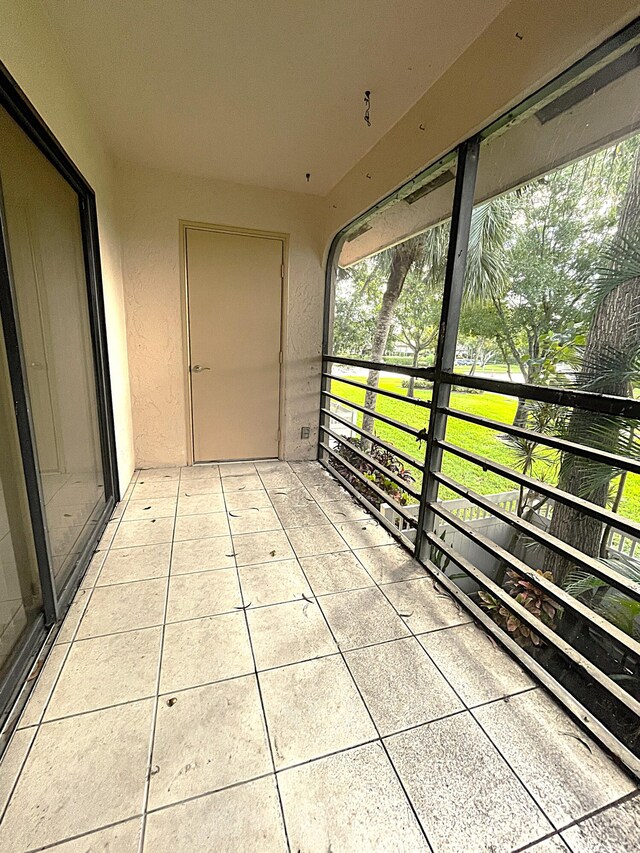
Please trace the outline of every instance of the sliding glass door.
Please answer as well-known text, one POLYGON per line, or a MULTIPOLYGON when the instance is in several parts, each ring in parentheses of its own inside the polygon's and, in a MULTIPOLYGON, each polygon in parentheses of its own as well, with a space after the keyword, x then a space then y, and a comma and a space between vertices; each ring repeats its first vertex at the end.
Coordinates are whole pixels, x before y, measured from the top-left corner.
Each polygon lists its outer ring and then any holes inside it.
POLYGON ((97 235, 97 222, 94 192, 6 72, 0 67, 0 614, 0 752, 10 726, 2 727, 46 636, 47 629, 63 618, 117 499, 115 451, 97 235))
POLYGON ((0 172, 18 326, 22 346, 49 547, 56 585, 61 589, 94 531, 105 508, 105 493, 85 269, 78 195, 5 111, 0 111, 0 172))

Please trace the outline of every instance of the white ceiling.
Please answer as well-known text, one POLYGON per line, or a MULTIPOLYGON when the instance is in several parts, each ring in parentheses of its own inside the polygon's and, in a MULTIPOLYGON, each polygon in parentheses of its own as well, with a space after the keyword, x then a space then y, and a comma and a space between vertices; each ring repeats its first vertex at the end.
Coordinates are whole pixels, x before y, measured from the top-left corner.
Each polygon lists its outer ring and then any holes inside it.
POLYGON ((176 171, 263 186, 324 194, 387 132, 508 3, 504 0, 232 0, 43 0, 76 82, 116 156, 124 160, 176 171), (371 90, 371 128, 364 123, 364 90, 371 90))

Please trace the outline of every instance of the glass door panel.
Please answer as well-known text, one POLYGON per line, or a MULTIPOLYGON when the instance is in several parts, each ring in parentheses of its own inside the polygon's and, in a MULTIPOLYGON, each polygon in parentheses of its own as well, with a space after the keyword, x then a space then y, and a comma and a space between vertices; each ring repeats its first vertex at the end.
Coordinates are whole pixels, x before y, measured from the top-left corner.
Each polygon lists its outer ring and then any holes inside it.
POLYGON ((78 194, 5 111, 0 108, 0 174, 18 323, 22 346, 49 547, 57 591, 61 590, 93 535, 106 504, 86 278, 78 194))
POLYGON ((21 643, 28 629, 41 610, 42 598, 34 547, 32 538, 26 493, 21 466, 22 462, 14 416, 13 403, 4 344, 0 335, 0 683, 15 651, 21 643))

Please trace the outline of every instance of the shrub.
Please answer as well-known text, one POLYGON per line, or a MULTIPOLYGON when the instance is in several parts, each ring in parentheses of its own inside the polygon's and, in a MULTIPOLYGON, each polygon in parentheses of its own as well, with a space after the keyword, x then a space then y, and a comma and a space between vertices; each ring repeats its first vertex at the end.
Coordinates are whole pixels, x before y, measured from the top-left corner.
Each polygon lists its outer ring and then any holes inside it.
MULTIPOLYGON (((365 452, 382 466, 406 482, 411 483, 415 479, 412 474, 392 453, 377 445, 368 446, 369 441, 358 438, 348 438, 337 450, 341 457, 353 467, 362 473, 365 478, 376 485, 398 504, 405 505, 411 501, 410 496, 405 492, 392 480, 385 476, 370 463, 357 454, 349 445, 365 452)), ((372 489, 368 488, 362 481, 337 459, 332 457, 330 461, 332 466, 358 491, 371 503, 379 509, 382 503, 380 496, 372 489)))

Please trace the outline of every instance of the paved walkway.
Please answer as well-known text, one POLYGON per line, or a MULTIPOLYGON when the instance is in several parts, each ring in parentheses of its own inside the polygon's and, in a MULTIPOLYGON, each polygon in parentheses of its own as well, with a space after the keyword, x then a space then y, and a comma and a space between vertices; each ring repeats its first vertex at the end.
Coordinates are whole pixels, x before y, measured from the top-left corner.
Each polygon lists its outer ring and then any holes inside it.
POLYGON ((530 849, 538 853, 624 853, 640 849, 640 803, 634 784, 467 615, 435 587, 430 577, 315 463, 266 462, 139 472, 108 528, 48 658, 0 768, 0 851, 16 853, 51 847, 60 853, 178 853, 200 851, 427 851, 461 853, 530 849))

